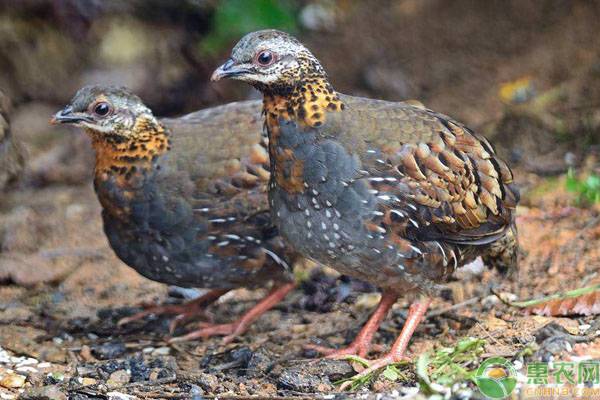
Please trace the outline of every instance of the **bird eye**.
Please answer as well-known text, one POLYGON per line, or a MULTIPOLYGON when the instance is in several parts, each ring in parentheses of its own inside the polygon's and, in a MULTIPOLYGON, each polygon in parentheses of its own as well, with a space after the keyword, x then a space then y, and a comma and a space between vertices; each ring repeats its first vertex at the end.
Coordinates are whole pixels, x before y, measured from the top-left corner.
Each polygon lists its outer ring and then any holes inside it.
POLYGON ((95 105, 93 109, 93 112, 97 115, 102 117, 108 115, 111 109, 110 105, 108 103, 104 102, 100 102, 95 105))
POLYGON ((259 64, 263 66, 267 66, 271 64, 273 62, 274 58, 273 53, 267 50, 264 50, 257 54, 256 60, 259 64))

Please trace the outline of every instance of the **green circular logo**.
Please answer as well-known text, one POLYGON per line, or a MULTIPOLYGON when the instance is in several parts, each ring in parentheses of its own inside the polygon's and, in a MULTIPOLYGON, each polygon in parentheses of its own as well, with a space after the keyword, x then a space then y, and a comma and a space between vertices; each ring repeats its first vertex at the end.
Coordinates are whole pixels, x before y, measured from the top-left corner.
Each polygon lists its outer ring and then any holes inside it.
POLYGON ((517 374, 511 362, 504 358, 500 357, 493 357, 483 362, 476 372, 475 377, 476 383, 482 393, 486 396, 493 399, 503 399, 509 396, 515 388, 517 382, 516 378, 517 374))

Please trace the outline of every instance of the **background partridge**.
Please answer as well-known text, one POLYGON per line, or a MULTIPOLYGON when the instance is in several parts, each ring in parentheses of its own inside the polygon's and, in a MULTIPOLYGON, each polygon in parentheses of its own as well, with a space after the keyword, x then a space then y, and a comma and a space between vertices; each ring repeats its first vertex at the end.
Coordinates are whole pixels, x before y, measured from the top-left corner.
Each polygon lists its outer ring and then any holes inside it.
POLYGON ((241 287, 260 287, 271 281, 275 282, 272 292, 237 321, 229 324, 207 326, 183 337, 187 339, 217 334, 226 335, 226 342, 243 332, 251 322, 282 299, 294 286, 288 273, 292 261, 269 218, 266 191, 268 177, 268 155, 263 143, 259 103, 243 102, 201 111, 180 118, 158 120, 139 98, 124 88, 90 86, 80 89, 70 103, 53 117, 53 122, 78 125, 90 136, 96 155, 94 186, 101 205, 105 233, 112 248, 121 260, 149 279, 178 286, 210 288, 214 290, 184 306, 165 306, 151 309, 121 322, 126 322, 151 313, 174 313, 179 315, 175 321, 189 317, 231 289, 241 287))

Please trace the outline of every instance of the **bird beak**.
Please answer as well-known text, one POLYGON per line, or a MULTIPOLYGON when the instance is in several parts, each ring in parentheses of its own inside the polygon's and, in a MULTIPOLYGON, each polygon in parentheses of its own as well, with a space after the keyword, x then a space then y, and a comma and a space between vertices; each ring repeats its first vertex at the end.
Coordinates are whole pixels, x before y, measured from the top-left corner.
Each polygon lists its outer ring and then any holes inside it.
POLYGON ((224 78, 229 78, 241 75, 247 72, 247 71, 242 65, 236 64, 234 60, 230 58, 222 65, 216 69, 213 73, 211 77, 211 81, 215 82, 220 80, 224 78))
POLYGON ((56 125, 64 123, 68 123, 75 124, 83 121, 87 121, 88 119, 84 114, 78 113, 73 112, 72 106, 68 106, 56 113, 50 120, 50 124, 56 125))

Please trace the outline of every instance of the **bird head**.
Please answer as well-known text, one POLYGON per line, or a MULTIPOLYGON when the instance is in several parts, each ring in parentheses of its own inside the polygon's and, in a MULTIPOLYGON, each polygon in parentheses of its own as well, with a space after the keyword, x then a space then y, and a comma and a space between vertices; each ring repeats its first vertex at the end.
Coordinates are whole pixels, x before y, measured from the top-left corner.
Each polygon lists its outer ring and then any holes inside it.
POLYGON ((126 140, 135 133, 133 128, 139 123, 141 118, 151 121, 155 121, 151 111, 143 103, 140 98, 124 87, 104 86, 86 86, 79 90, 68 105, 54 115, 51 120, 51 124, 71 124, 85 129, 97 137, 111 138, 120 141, 126 140))
POLYGON ((213 72, 211 80, 216 81, 226 78, 244 81, 264 92, 279 93, 286 93, 291 91, 306 78, 315 77, 325 78, 326 74, 319 62, 309 50, 295 38, 284 32, 273 30, 263 30, 250 33, 245 36, 235 45, 228 60, 213 72))

